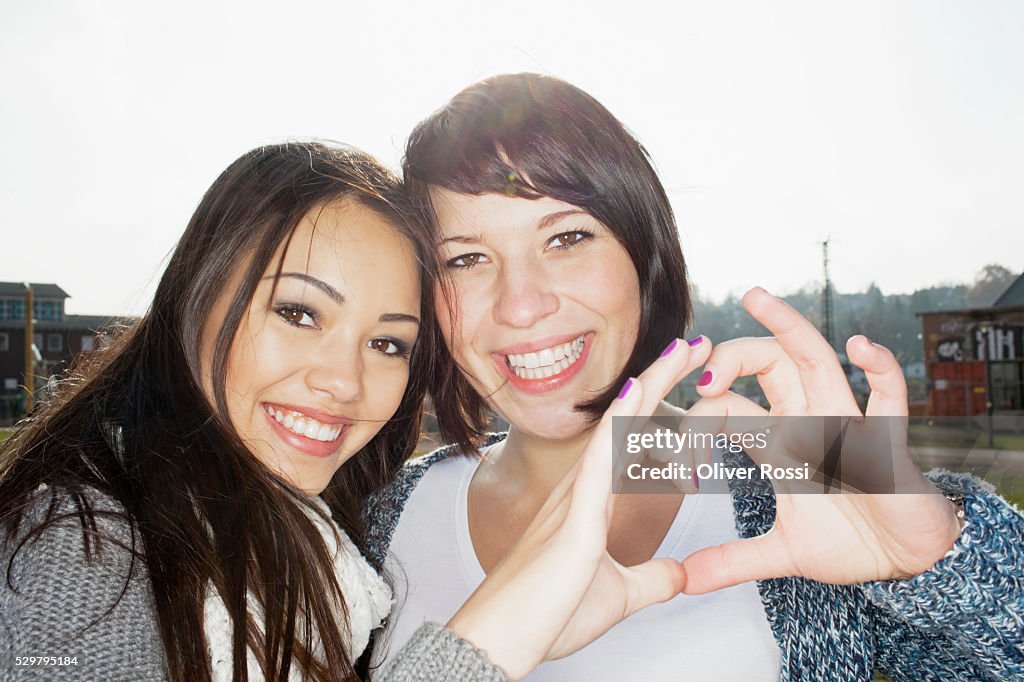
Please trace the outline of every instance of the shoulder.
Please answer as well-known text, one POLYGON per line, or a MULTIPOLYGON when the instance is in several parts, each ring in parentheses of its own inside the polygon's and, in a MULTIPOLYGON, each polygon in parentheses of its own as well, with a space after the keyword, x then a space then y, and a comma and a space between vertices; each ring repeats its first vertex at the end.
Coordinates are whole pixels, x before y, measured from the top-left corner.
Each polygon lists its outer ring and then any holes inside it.
MULTIPOLYGON (((147 680, 146 670, 157 670, 156 679, 161 679, 165 670, 149 582, 141 552, 141 542, 122 505, 110 497, 91 489, 73 493, 65 490, 41 489, 23 516, 17 532, 5 537, 0 553, 3 582, 0 586, 0 659, 21 655, 76 657, 78 663, 64 672, 87 676, 106 674, 116 676, 135 669, 147 680), (92 521, 82 511, 91 509, 92 521), (156 660, 159 664, 150 669, 147 664, 156 660)), ((14 660, 0 660, 3 668, 10 666, 14 660)))
MULTIPOLYGON (((460 463, 469 461, 474 455, 460 455, 454 445, 447 445, 421 457, 410 460, 399 472, 394 481, 367 498, 363 506, 363 518, 366 529, 366 544, 369 562, 379 569, 381 566, 402 513, 410 497, 429 471, 440 472, 460 463)), ((506 434, 489 434, 483 445, 488 446, 504 439, 506 434)))
POLYGON ((20 571, 31 571, 43 562, 49 563, 49 573, 59 574, 62 570, 73 570, 81 563, 93 565, 112 566, 122 563, 125 558, 139 556, 136 547, 139 543, 135 527, 122 504, 110 496, 91 488, 74 491, 58 488, 40 487, 35 496, 24 510, 16 531, 9 533, 5 530, 2 556, 10 562, 11 577, 16 577, 20 571))

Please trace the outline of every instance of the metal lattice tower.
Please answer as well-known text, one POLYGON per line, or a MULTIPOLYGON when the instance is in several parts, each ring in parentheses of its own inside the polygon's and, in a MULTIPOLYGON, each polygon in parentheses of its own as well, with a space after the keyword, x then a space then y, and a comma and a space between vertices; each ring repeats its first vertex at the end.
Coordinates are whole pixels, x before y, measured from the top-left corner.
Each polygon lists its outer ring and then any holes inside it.
POLYGON ((822 293, 822 335, 832 348, 835 349, 835 329, 832 299, 832 283, 830 278, 829 265, 829 255, 828 250, 831 239, 828 237, 821 243, 823 259, 824 285, 822 293))

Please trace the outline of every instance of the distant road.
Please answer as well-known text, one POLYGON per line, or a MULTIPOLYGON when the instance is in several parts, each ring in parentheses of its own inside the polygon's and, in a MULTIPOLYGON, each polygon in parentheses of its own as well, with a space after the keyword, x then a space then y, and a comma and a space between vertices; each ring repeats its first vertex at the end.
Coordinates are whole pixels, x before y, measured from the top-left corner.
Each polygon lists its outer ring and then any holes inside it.
POLYGON ((968 471, 986 478, 990 476, 1024 476, 1024 451, 1014 450, 953 448, 928 446, 930 447, 911 447, 912 458, 924 470, 935 468, 946 468, 956 471, 968 471))

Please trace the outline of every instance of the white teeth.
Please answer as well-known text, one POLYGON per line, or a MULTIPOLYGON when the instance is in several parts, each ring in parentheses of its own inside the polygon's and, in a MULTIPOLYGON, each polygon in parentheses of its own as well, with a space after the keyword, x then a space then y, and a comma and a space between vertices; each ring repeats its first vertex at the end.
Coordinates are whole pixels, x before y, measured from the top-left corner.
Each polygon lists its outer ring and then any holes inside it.
POLYGON ((327 442, 337 440, 344 426, 340 424, 324 424, 300 413, 292 412, 286 413, 268 405, 265 409, 268 415, 286 428, 295 433, 315 440, 327 442))
POLYGON ((584 337, 581 336, 571 342, 529 353, 510 355, 506 356, 509 367, 518 377, 528 379, 540 379, 550 377, 563 371, 578 360, 581 355, 585 345, 584 337))

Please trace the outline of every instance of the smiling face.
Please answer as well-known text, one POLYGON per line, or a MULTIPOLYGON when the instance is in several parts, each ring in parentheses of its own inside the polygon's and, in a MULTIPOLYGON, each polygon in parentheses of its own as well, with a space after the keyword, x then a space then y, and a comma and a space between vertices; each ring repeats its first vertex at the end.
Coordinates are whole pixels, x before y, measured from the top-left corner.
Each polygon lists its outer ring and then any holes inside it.
POLYGON ((579 207, 547 197, 533 200, 495 194, 469 195, 434 187, 430 190, 440 233, 440 249, 455 295, 451 312, 444 300, 437 300, 438 315, 448 347, 475 390, 487 399, 489 405, 520 431, 551 439, 573 438, 590 426, 587 416, 573 407, 602 393, 617 378, 636 344, 640 307, 638 274, 628 254, 610 230, 579 207))
MULTIPOLYGON (((282 244, 261 281, 243 318, 229 353, 225 386, 229 419, 249 450, 268 468, 307 493, 321 493, 339 467, 367 443, 399 407, 409 376, 409 354, 418 335, 420 302, 419 267, 409 242, 380 215, 354 201, 341 201, 311 211, 298 225, 281 260, 282 244), (281 273, 275 289, 274 276, 280 261, 281 273)), ((241 265, 231 283, 224 289, 207 320, 202 339, 203 373, 209 385, 214 343, 244 269, 241 265)), ((211 386, 205 389, 212 402, 211 386)))

